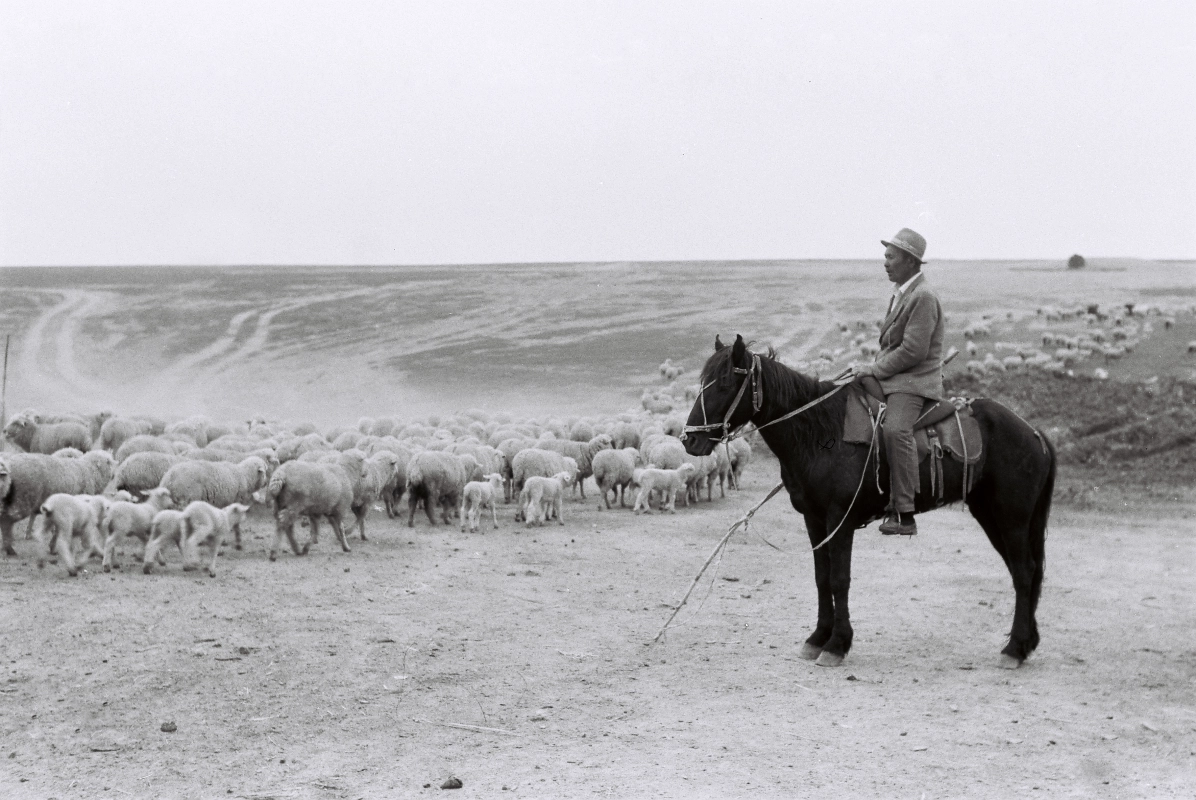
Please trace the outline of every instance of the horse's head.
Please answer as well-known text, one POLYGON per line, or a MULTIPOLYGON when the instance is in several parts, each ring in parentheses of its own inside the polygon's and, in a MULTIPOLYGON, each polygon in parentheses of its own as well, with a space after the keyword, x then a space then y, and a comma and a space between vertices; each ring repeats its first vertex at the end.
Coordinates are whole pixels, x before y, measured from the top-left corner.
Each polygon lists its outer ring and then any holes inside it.
POLYGON ((758 386, 758 376, 754 374, 754 359, 741 336, 737 335, 733 346, 725 346, 716 335, 715 350, 703 367, 699 383, 700 389, 687 421, 682 439, 686 451, 691 455, 700 456, 709 455, 717 444, 731 431, 749 421, 757 401, 750 396, 758 386))

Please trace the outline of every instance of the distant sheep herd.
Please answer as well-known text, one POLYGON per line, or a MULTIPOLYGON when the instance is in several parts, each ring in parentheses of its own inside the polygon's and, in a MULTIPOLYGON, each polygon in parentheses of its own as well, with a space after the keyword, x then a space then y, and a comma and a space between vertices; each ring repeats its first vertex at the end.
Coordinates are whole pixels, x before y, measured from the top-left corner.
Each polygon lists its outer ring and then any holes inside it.
MULTIPOLYGON (((703 486, 709 502, 716 482, 723 497, 727 488, 737 488, 753 451, 742 438, 706 457, 688 456, 678 437, 684 419, 654 414, 647 399, 643 411, 579 419, 517 419, 510 414, 475 411, 404 422, 392 417, 364 418, 354 427, 321 431, 311 424, 289 424, 258 418, 242 424, 221 424, 199 416, 169 423, 153 418, 21 412, 3 428, 8 451, 0 453, 0 530, 6 555, 15 556, 14 525, 28 518, 26 539, 34 538, 39 567, 53 554, 71 576, 90 558, 98 559, 106 572, 118 565, 118 551, 137 539, 144 573, 166 564, 165 553, 178 549, 185 570, 199 569, 201 549, 207 552, 207 572, 214 577, 217 555, 227 540, 240 551, 245 516, 255 503, 271 510, 276 525, 267 556, 275 561, 284 537, 295 555, 304 555, 318 542, 320 522, 327 522, 345 553, 352 529, 365 541, 367 516, 376 506, 395 519, 407 494, 407 525, 413 527, 421 505, 430 525, 459 523, 462 530, 477 531, 487 515, 494 528, 499 526, 497 505, 515 503, 515 519, 530 527, 553 521, 564 526, 568 496, 586 500, 586 480, 598 489, 598 509, 631 508, 640 514, 698 502, 703 486), (309 531, 305 542, 298 541, 294 524, 305 520, 309 531)), ((666 361, 660 373, 673 384, 650 395, 681 401, 688 391, 674 382, 683 370, 666 361)))

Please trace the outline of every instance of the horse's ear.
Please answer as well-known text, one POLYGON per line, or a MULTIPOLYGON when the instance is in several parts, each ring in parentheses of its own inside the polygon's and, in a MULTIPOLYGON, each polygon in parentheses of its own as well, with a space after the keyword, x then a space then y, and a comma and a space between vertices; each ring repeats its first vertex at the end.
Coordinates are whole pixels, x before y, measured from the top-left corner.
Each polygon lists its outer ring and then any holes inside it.
POLYGON ((745 343, 741 335, 737 335, 733 346, 732 359, 732 363, 737 366, 744 367, 747 362, 747 352, 745 343))
POLYGON ((715 342, 714 347, 715 352, 718 352, 726 346, 722 343, 718 334, 716 334, 715 342))

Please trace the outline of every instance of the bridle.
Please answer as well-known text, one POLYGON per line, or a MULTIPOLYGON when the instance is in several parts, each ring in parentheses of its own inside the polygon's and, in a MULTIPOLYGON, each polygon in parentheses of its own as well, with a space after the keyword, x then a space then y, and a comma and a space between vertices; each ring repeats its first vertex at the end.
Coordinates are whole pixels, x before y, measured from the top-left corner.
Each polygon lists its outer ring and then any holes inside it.
POLYGON ((750 384, 752 388, 753 415, 761 409, 762 397, 760 358, 759 354, 752 354, 752 361, 749 368, 732 367, 733 374, 742 374, 746 376, 725 415, 721 423, 709 423, 704 400, 704 391, 717 383, 717 378, 699 388, 698 400, 702 410, 704 424, 692 426, 685 425, 680 440, 685 441, 688 433, 706 432, 722 429, 722 434, 716 438, 712 437, 715 443, 729 442, 734 437, 730 436, 731 430, 730 421, 750 384))
MULTIPOLYGON (((722 434, 716 438, 711 437, 716 445, 720 443, 726 443, 747 434, 743 432, 732 434, 729 420, 733 416, 750 383, 752 395, 753 416, 761 409, 763 400, 762 395, 761 355, 753 353, 751 365, 747 368, 732 367, 733 374, 742 374, 746 376, 721 423, 710 423, 705 409, 704 396, 705 390, 716 383, 717 378, 699 388, 698 398, 702 411, 704 425, 684 426, 680 440, 685 441, 689 433, 707 432, 722 429, 722 434)), ((798 408, 755 428, 759 430, 789 419, 817 405, 835 394, 852 382, 850 376, 839 382, 848 372, 844 372, 834 380, 837 384, 835 388, 798 408)))

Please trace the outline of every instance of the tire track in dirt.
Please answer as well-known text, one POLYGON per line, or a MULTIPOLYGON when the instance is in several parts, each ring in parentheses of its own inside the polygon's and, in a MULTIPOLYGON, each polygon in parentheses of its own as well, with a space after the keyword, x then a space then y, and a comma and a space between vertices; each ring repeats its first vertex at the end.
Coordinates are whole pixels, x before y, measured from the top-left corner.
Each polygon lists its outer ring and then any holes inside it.
POLYGON ((105 293, 73 290, 55 293, 62 298, 61 302, 43 311, 24 334, 17 363, 17 375, 34 393, 52 398, 55 403, 77 403, 79 393, 94 396, 103 394, 105 390, 102 385, 87 377, 80 370, 75 357, 75 339, 84 320, 106 304, 108 299, 105 293), (58 328, 51 337, 48 331, 58 328))
POLYGON ((260 309, 253 309, 233 315, 225 334, 212 343, 196 352, 178 359, 159 373, 158 380, 170 382, 178 382, 187 371, 196 367, 207 361, 217 358, 229 350, 235 345, 242 328, 249 319, 255 315, 260 313, 260 309))
POLYGON ((197 383, 213 380, 221 373, 242 365, 255 355, 263 351, 273 331, 272 322, 280 315, 323 303, 336 302, 378 293, 376 289, 370 288, 322 294, 279 303, 263 311, 244 312, 246 321, 253 313, 258 315, 248 336, 240 346, 217 353, 215 357, 194 361, 191 366, 199 365, 204 361, 210 361, 199 370, 192 380, 197 383))

